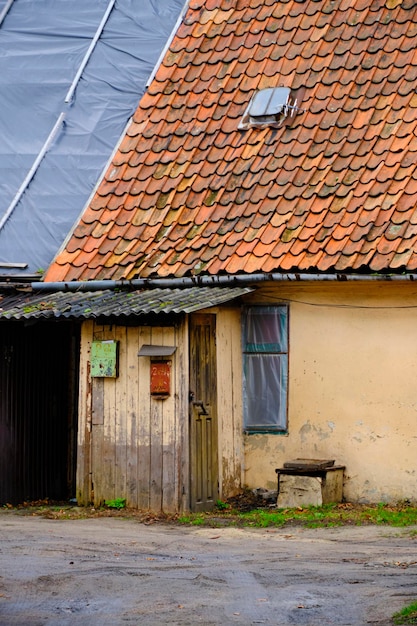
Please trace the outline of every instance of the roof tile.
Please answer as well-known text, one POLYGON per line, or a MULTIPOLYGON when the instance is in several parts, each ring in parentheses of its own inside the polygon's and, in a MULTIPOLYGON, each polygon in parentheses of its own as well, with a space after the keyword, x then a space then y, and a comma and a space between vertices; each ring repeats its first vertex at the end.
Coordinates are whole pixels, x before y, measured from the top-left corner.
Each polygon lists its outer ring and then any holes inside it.
POLYGON ((416 158, 417 148, 417 58, 414 51, 417 32, 417 8, 412 0, 386 0, 384 7, 376 0, 332 0, 318 1, 233 0, 191 0, 186 14, 105 175, 77 227, 46 275, 47 280, 81 280, 158 275, 163 276, 270 271, 413 271, 417 266, 416 158), (256 90, 276 86, 289 86, 302 110, 277 128, 238 129, 247 104, 256 90))

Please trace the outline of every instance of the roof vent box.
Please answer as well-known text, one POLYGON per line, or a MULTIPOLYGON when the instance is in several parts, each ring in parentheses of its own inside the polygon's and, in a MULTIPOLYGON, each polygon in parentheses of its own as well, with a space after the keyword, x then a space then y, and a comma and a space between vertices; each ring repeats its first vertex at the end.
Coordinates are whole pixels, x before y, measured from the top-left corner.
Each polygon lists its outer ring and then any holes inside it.
POLYGON ((297 100, 292 101, 290 88, 286 87, 273 87, 257 91, 252 97, 246 109, 242 119, 239 125, 239 129, 244 129, 252 127, 279 126, 287 116, 292 116, 300 110, 297 106, 297 100))

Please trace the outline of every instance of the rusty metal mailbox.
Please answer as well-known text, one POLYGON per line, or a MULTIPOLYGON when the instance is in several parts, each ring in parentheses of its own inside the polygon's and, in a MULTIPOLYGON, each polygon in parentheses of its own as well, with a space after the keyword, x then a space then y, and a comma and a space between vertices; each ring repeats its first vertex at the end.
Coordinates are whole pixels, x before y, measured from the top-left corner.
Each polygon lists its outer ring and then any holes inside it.
POLYGON ((151 360, 150 367, 150 391, 152 396, 169 396, 171 391, 171 360, 151 360))
POLYGON ((168 357, 172 356, 176 350, 176 346, 168 346, 143 344, 138 353, 139 357, 150 357, 150 393, 153 398, 158 399, 164 399, 169 397, 171 393, 171 376, 172 362, 168 357))

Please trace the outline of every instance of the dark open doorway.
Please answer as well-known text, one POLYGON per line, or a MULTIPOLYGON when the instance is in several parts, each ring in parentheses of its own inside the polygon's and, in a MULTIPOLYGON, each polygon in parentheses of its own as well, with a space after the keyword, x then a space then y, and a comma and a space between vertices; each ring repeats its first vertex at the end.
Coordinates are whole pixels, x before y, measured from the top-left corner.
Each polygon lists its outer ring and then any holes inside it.
POLYGON ((79 327, 71 323, 42 322, 29 325, 19 322, 0 323, 0 504, 13 504, 44 499, 63 500, 75 496, 79 348, 79 327))

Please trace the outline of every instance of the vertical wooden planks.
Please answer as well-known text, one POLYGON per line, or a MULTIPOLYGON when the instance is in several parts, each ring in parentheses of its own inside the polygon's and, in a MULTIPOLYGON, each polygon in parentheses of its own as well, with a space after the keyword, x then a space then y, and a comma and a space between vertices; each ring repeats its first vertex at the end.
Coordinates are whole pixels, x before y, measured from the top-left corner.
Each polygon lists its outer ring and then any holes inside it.
POLYGON ((242 438, 242 421, 241 380, 242 376, 241 351, 240 310, 233 308, 221 308, 218 315, 217 343, 218 393, 220 481, 221 485, 221 497, 226 498, 235 494, 241 485, 241 464, 243 443, 242 438))
POLYGON ((233 437, 234 445, 231 451, 234 462, 233 485, 229 485, 232 492, 228 495, 234 495, 241 489, 243 482, 244 454, 243 425, 243 371, 242 348, 241 313, 241 309, 233 309, 232 316, 230 320, 231 350, 230 360, 232 364, 230 384, 232 392, 233 437))
POLYGON ((126 347, 127 357, 127 371, 126 390, 127 394, 126 411, 126 449, 127 453, 126 466, 126 497, 128 506, 134 507, 138 507, 138 438, 139 416, 139 359, 138 355, 139 345, 139 329, 136 327, 131 327, 127 329, 127 343, 126 347))
MULTIPOLYGON (((151 418, 150 414, 151 408, 150 404, 149 383, 150 376, 149 359, 144 357, 138 358, 138 383, 137 387, 138 399, 137 453, 137 496, 138 508, 143 509, 150 509, 151 478, 150 476, 151 460, 151 441, 150 430, 151 418)), ((148 327, 141 327, 138 334, 139 348, 144 344, 151 344, 151 329, 148 327)))
POLYGON ((175 369, 176 385, 177 392, 175 410, 177 423, 176 446, 176 456, 178 495, 178 508, 184 511, 189 510, 190 504, 190 448, 189 444, 190 436, 189 369, 189 347, 188 316, 179 327, 176 334, 177 340, 176 365, 175 369))
POLYGON ((216 317, 213 313, 207 314, 196 313, 191 316, 190 323, 190 388, 193 394, 193 408, 190 423, 190 503, 193 510, 203 511, 213 508, 219 495, 219 465, 218 442, 218 401, 217 396, 218 386, 216 348, 216 317))
MULTIPOLYGON (((162 401, 161 411, 162 421, 161 455, 162 461, 162 480, 161 484, 162 494, 162 509, 168 511, 177 509, 178 495, 178 488, 176 466, 177 460, 176 449, 178 438, 177 424, 176 397, 178 396, 176 375, 178 354, 176 352, 172 355, 171 362, 171 394, 167 399, 162 401)), ((177 346, 177 339, 175 329, 171 327, 163 329, 163 343, 160 345, 177 346)))
POLYGON ((96 426, 103 425, 104 421, 104 382, 103 378, 92 378, 92 426, 96 426))
POLYGON ((127 390, 128 376, 127 345, 127 327, 121 326, 116 326, 114 330, 114 338, 118 342, 119 358, 118 377, 113 379, 115 403, 114 410, 114 419, 115 431, 114 435, 115 447, 115 472, 114 477, 116 498, 126 498, 127 490, 127 399, 128 392, 127 390))
MULTIPOLYGON (((182 488, 187 476, 182 453, 186 455, 185 466, 188 458, 188 418, 187 379, 188 365, 183 346, 179 346, 180 340, 187 342, 183 323, 180 331, 175 327, 132 327, 89 324, 85 331, 84 345, 93 340, 115 340, 119 342, 119 366, 117 378, 94 378, 90 383, 93 405, 89 415, 84 402, 84 421, 92 426, 92 481, 94 485, 94 500, 96 504, 115 498, 126 498, 128 505, 143 509, 177 511, 182 505, 182 488), (138 351, 143 344, 176 346, 178 351, 171 356, 171 393, 165 400, 158 399, 150 395, 150 357, 138 357, 138 351)), ((81 365, 86 369, 89 362, 89 352, 86 348, 81 365)), ((82 374, 85 381, 89 380, 87 373, 82 374)))
MULTIPOLYGON (((102 435, 102 455, 101 459, 97 461, 98 465, 94 472, 94 482, 100 485, 100 490, 95 495, 95 503, 99 504, 106 500, 110 500, 120 496, 116 494, 115 488, 116 452, 116 417, 115 413, 116 399, 116 391, 117 379, 108 378, 104 378, 104 421, 102 435)), ((102 327, 102 332, 99 337, 102 340, 111 340, 115 339, 114 327, 106 325, 102 327)), ((97 334, 94 338, 98 338, 97 334)))
MULTIPOLYGON (((163 506, 163 489, 162 485, 163 469, 162 440, 163 442, 163 420, 164 404, 167 400, 159 400, 151 397, 150 402, 150 411, 151 415, 150 422, 150 476, 151 480, 150 485, 150 506, 151 510, 162 510, 163 506)), ((151 343, 154 345, 163 345, 163 329, 159 328, 152 328, 152 336, 151 343)))
POLYGON ((104 380, 101 378, 92 378, 92 415, 91 438, 91 457, 92 479, 92 486, 94 493, 93 501, 99 505, 100 500, 100 495, 102 491, 102 485, 103 475, 102 468, 103 446, 104 414, 104 380))
POLYGON ((77 462, 76 483, 76 487, 77 501, 81 504, 87 505, 90 501, 91 497, 91 459, 90 455, 91 423, 92 400, 91 393, 90 361, 89 360, 93 328, 93 322, 85 322, 81 327, 80 348, 79 394, 78 423, 77 462))

